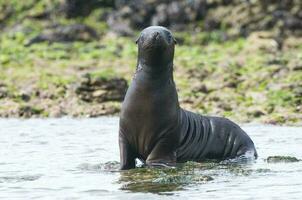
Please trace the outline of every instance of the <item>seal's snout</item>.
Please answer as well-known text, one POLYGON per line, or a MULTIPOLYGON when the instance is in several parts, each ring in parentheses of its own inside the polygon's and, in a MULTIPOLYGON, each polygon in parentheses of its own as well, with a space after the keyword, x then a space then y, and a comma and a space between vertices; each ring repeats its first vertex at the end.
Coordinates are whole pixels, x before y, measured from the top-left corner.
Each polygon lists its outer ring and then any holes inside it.
POLYGON ((161 32, 156 31, 152 33, 151 36, 151 41, 149 41, 153 43, 153 45, 164 45, 167 43, 164 41, 164 37, 159 33, 161 32))
POLYGON ((153 33, 153 39, 156 40, 160 39, 160 33, 157 31, 153 33))

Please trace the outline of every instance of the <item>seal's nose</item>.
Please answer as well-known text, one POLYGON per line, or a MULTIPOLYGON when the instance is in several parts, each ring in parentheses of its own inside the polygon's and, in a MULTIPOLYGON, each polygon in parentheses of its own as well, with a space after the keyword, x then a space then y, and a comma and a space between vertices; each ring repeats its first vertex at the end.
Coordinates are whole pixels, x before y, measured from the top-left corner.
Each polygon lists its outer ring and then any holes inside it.
POLYGON ((153 39, 156 40, 160 38, 160 35, 158 31, 157 31, 153 33, 153 39))

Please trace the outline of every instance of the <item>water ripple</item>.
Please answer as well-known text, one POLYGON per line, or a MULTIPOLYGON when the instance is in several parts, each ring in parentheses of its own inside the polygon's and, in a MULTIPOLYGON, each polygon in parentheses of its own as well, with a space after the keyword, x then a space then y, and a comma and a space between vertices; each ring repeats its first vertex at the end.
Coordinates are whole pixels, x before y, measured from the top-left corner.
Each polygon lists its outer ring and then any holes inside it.
POLYGON ((43 175, 24 175, 20 176, 4 176, 0 177, 0 183, 5 183, 20 182, 30 181, 34 181, 40 178, 43 175))
POLYGON ((92 172, 96 173, 97 172, 115 172, 119 171, 119 166, 120 166, 119 162, 115 161, 108 161, 110 162, 95 164, 83 163, 78 166, 78 169, 82 170, 80 171, 92 172))

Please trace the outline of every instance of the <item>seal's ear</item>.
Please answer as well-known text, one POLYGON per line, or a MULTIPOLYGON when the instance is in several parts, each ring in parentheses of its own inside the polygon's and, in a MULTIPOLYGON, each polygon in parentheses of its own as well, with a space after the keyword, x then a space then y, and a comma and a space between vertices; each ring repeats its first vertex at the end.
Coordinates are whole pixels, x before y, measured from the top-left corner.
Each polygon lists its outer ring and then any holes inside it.
POLYGON ((135 43, 138 44, 138 42, 140 38, 140 36, 136 39, 135 43))
POLYGON ((173 37, 174 44, 177 44, 177 40, 173 37))

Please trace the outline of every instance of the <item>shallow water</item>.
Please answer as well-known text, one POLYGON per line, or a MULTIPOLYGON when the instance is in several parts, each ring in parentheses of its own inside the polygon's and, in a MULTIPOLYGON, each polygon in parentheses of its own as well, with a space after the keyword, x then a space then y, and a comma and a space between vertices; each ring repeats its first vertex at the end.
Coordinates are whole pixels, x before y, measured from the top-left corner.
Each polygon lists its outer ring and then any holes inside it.
POLYGON ((189 199, 302 199, 302 162, 287 162, 268 163, 265 159, 270 156, 278 155, 296 157, 302 160, 302 127, 286 127, 249 124, 241 126, 251 137, 256 145, 259 156, 258 160, 245 163, 219 163, 211 162, 199 164, 195 163, 190 163, 172 170, 156 169, 138 169, 122 172, 117 171, 119 158, 117 138, 118 128, 118 118, 105 117, 93 119, 32 119, 28 120, 8 119, 0 119, 0 199, 27 199, 31 198, 56 199, 189 199))

